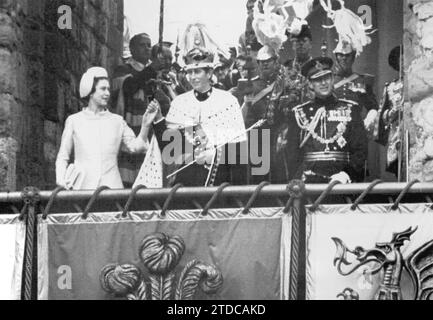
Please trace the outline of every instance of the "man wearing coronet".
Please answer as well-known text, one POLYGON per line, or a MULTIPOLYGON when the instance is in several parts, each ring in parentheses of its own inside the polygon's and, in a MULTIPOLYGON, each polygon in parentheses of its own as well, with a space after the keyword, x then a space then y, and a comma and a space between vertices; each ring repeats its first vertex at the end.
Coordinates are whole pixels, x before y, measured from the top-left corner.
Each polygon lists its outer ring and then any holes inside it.
MULTIPOLYGON (((239 143, 246 140, 246 133, 240 107, 236 98, 229 93, 211 86, 211 80, 213 73, 213 54, 197 43, 195 47, 188 51, 185 57, 185 69, 193 90, 180 95, 173 100, 167 116, 163 119, 160 109, 152 111, 157 112, 154 127, 160 148, 163 152, 163 161, 167 161, 166 157, 170 153, 163 150, 170 145, 174 147, 173 143, 182 148, 186 145, 192 145, 192 151, 188 155, 188 150, 183 150, 180 167, 173 179, 171 185, 181 183, 185 186, 208 186, 217 185, 229 180, 228 167, 221 165, 223 147, 217 148, 216 147, 239 143), (163 136, 167 129, 181 132, 183 138, 182 141, 164 141, 163 136), (193 161, 197 161, 188 167, 193 161)), ((172 137, 176 137, 175 133, 172 137)))
POLYGON ((311 60, 302 66, 302 74, 309 80, 310 88, 315 92, 315 99, 295 107, 289 117, 289 128, 287 136, 288 144, 289 165, 291 169, 291 178, 301 179, 308 183, 326 183, 337 180, 342 183, 359 182, 363 180, 364 167, 368 149, 367 134, 356 102, 337 98, 334 92, 334 76, 332 70, 333 63, 332 59, 325 57, 319 57, 311 60))

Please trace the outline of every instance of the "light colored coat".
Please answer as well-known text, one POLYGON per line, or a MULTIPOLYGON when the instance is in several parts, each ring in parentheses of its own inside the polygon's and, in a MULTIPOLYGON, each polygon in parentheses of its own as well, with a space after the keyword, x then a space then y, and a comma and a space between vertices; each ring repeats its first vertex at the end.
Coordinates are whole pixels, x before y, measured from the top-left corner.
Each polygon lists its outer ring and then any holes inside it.
POLYGON ((56 179, 58 184, 64 185, 66 172, 72 152, 74 150, 74 165, 82 174, 82 179, 80 179, 73 185, 73 189, 78 190, 92 190, 102 186, 107 186, 113 189, 121 189, 123 186, 119 172, 117 160, 120 149, 132 153, 144 153, 148 147, 148 143, 137 137, 121 116, 105 111, 96 114, 86 109, 68 117, 66 121, 59 152, 57 156, 56 165, 56 179))

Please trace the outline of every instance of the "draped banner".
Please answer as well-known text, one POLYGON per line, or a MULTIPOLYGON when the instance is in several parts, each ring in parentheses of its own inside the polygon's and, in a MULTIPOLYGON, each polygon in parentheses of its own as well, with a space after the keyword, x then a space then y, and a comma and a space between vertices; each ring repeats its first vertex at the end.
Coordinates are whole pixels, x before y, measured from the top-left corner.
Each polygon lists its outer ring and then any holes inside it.
POLYGON ((24 254, 25 234, 25 221, 20 221, 17 215, 0 215, 0 285, 0 300, 19 300, 21 297, 21 290, 24 254))
POLYGON ((120 213, 91 213, 85 221, 80 214, 50 214, 45 221, 40 216, 38 222, 38 299, 109 299, 118 298, 141 299, 242 299, 263 300, 288 298, 291 226, 291 215, 282 213, 283 208, 252 208, 249 214, 242 214, 241 209, 210 210, 206 216, 202 216, 200 210, 182 211, 168 211, 165 217, 160 217, 158 212, 130 212, 126 218, 122 218, 120 213))
POLYGON ((314 213, 307 210, 307 299, 407 299, 433 299, 433 211, 428 204, 410 204, 402 205, 396 210, 392 210, 392 205, 371 204, 373 205, 361 205, 353 212, 348 205, 323 205, 314 213))

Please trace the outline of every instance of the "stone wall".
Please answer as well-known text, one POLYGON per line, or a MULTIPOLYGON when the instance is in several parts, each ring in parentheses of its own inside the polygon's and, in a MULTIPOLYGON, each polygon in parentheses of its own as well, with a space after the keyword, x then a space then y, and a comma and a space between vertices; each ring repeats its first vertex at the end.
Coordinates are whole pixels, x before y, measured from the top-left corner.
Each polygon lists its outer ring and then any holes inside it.
POLYGON ((76 112, 80 109, 81 103, 78 98, 78 85, 82 73, 91 65, 100 65, 111 71, 118 62, 122 52, 123 16, 123 0, 71 0, 67 1, 47 0, 0 0, 0 190, 19 190, 28 185, 36 186, 42 189, 52 189, 55 185, 54 161, 59 147, 64 121, 68 115, 76 112), (61 5, 69 5, 72 13, 72 29, 59 30, 58 21, 62 14, 57 11, 61 5))
POLYGON ((433 3, 429 0, 405 0, 404 16, 405 22, 404 39, 405 55, 404 53, 405 64, 406 84, 405 125, 410 137, 409 148, 410 146, 409 160, 409 180, 417 179, 427 182, 433 181, 433 57, 432 53, 433 47, 433 3))

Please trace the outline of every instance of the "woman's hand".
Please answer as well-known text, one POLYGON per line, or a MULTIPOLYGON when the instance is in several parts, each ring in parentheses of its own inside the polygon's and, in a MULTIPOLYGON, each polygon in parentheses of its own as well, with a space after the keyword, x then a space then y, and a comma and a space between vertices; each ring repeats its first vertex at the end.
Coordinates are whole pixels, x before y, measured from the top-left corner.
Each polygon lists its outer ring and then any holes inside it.
POLYGON ((64 179, 57 179, 56 184, 58 187, 62 187, 67 190, 68 190, 72 189, 69 187, 64 179))
POLYGON ((66 189, 68 189, 66 187, 66 183, 63 181, 57 181, 56 184, 58 187, 62 187, 66 189))
POLYGON ((143 116, 142 122, 142 126, 150 127, 154 121, 154 120, 158 121, 160 119, 156 119, 159 114, 161 119, 162 117, 158 101, 154 100, 152 100, 147 107, 145 114, 143 116))

